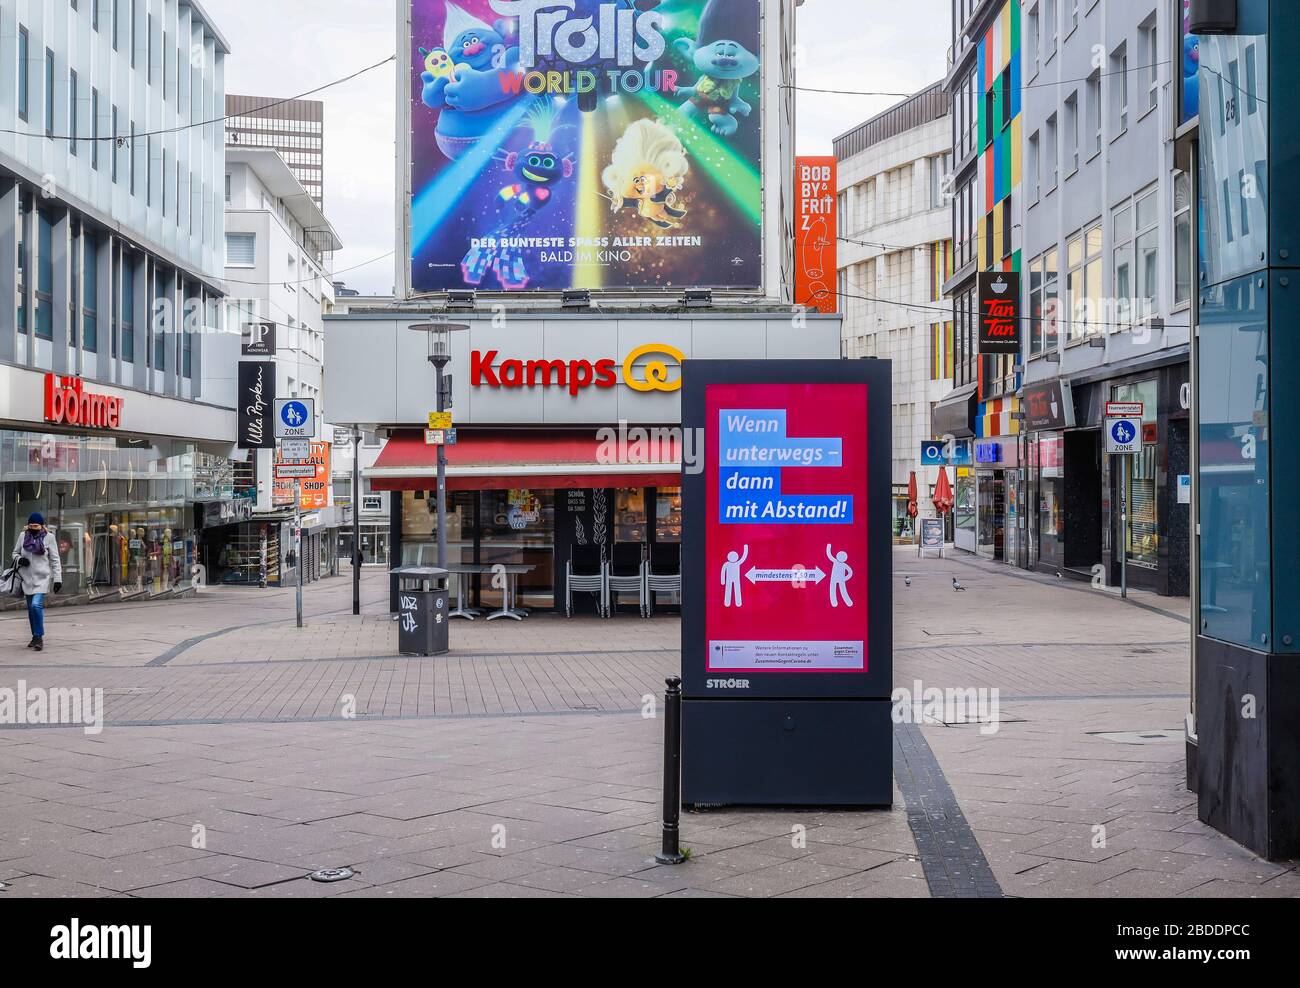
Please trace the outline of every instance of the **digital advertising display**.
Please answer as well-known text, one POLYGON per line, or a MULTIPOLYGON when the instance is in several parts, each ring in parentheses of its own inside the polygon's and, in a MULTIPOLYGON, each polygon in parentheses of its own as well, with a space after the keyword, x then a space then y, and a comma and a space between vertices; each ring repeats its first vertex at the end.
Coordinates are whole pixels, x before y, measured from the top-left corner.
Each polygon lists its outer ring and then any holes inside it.
POLYGON ((891 362, 887 360, 687 360, 683 363, 682 422, 703 450, 698 469, 684 470, 682 558, 682 799, 686 805, 888 805, 892 798, 891 362))
POLYGON ((691 287, 746 290, 762 289, 762 0, 410 0, 410 288, 413 293, 466 289, 507 292, 691 287))
POLYGON ((707 670, 713 672, 868 671, 867 433, 869 422, 866 384, 840 384, 712 384, 706 388, 706 420, 716 425, 715 440, 706 450, 706 567, 717 575, 706 587, 707 670))

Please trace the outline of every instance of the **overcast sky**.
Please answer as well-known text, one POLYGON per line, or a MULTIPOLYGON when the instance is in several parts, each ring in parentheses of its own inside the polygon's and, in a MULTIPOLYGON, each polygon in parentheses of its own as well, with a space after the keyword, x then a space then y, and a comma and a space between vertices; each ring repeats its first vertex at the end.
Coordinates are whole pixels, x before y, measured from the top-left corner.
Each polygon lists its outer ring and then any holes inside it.
MULTIPOLYGON (((395 52, 395 0, 209 0, 205 7, 229 41, 233 52, 226 62, 227 92, 274 97, 291 97, 383 59, 395 52)), ((337 278, 366 293, 389 293, 394 285, 392 256, 348 271, 394 249, 395 71, 391 64, 317 95, 325 104, 325 211, 346 246, 334 256, 337 278)), ((945 71, 950 0, 808 0, 799 11, 798 85, 825 89, 913 92, 940 78, 945 71)), ((828 155, 834 137, 898 100, 891 97, 844 96, 805 92, 798 95, 798 152, 828 155)))

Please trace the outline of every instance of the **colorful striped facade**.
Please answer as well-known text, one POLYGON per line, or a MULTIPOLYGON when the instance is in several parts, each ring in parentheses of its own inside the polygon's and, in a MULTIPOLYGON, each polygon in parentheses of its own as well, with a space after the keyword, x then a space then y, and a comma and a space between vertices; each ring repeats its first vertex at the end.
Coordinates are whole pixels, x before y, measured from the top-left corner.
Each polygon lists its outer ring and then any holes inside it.
POLYGON ((1008 271, 1020 270, 1019 250, 1008 252, 1006 248, 1013 231, 1005 228, 1001 205, 1006 198, 1013 195, 1013 217, 1019 206, 1022 165, 1021 118, 1022 55, 1021 44, 1021 0, 1008 0, 986 31, 978 46, 976 78, 979 82, 978 117, 979 176, 980 192, 977 201, 983 204, 984 220, 978 223, 977 244, 982 269, 987 248, 986 237, 993 237, 994 266, 1008 271), (1001 124, 1009 100, 1010 123, 1006 127, 1001 124))

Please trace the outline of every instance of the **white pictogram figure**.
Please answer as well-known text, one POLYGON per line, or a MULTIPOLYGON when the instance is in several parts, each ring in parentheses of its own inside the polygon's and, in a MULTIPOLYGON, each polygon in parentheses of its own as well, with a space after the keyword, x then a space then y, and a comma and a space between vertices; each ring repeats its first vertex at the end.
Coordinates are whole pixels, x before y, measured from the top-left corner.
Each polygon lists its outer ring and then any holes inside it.
POLYGON ((724 606, 731 607, 742 607, 741 582, 741 568, 748 555, 748 544, 743 548, 743 554, 738 554, 733 550, 728 553, 727 560, 723 565, 721 571, 721 581, 724 586, 724 606))
POLYGON ((853 607, 853 602, 847 591, 847 581, 853 577, 853 570, 847 563, 848 555, 846 551, 833 552, 831 544, 826 545, 826 554, 831 563, 831 572, 829 581, 830 603, 832 607, 839 607, 837 596, 842 599, 845 605, 849 607, 853 607))

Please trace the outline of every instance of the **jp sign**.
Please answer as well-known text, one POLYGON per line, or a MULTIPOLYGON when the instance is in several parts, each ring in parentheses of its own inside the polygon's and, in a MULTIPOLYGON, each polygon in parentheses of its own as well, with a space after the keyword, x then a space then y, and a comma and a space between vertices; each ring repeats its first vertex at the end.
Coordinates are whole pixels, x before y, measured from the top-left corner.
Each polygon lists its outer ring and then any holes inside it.
POLYGON ((315 438, 315 410, 314 399, 291 398, 293 399, 277 399, 275 403, 275 435, 276 439, 295 438, 315 438))
POLYGON ((1000 272, 981 272, 978 277, 979 335, 979 354, 984 355, 1016 355, 1020 353, 1020 275, 1016 272, 1000 272))
POLYGON ((705 470, 685 477, 683 561, 684 797, 687 802, 870 804, 890 801, 889 693, 891 664, 889 551, 890 366, 887 361, 791 361, 706 361, 684 363, 683 424, 705 433, 705 470))

